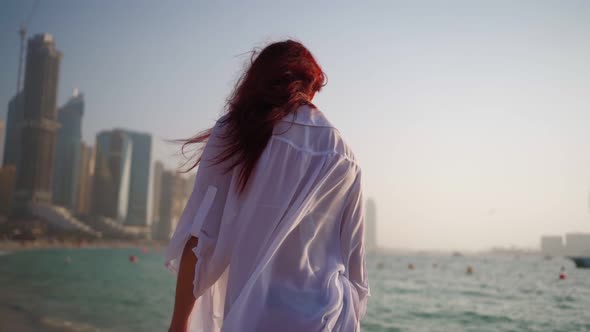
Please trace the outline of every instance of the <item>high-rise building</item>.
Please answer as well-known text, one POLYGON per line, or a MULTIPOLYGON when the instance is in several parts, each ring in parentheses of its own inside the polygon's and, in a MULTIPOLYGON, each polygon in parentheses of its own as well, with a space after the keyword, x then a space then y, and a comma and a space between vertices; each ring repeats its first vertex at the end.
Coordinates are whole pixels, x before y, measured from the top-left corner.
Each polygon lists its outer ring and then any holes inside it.
POLYGON ((60 125, 57 134, 56 154, 54 166, 53 183, 53 203, 72 209, 75 209, 78 196, 80 173, 82 128, 82 118, 84 110, 84 102, 83 95, 78 93, 77 88, 67 103, 58 110, 58 121, 60 125))
POLYGON ((82 215, 86 215, 90 214, 91 210, 92 189, 95 164, 95 157, 94 148, 83 143, 81 143, 80 150, 80 169, 79 178, 78 197, 76 200, 76 212, 82 215))
POLYGON ((154 167, 152 183, 153 187, 152 194, 152 222, 154 231, 159 222, 160 212, 161 194, 161 190, 162 178, 164 170, 164 166, 161 161, 157 161, 154 163, 154 167))
POLYGON ((114 219, 122 223, 126 220, 129 194, 133 144, 129 136, 121 130, 101 131, 97 136, 96 145, 94 175, 92 194, 92 210, 94 215, 114 219))
POLYGON ((373 250, 377 248, 377 224, 376 226, 377 218, 377 210, 375 201, 371 198, 366 200, 365 215, 365 246, 367 250, 373 250))
POLYGON ((0 167, 0 215, 8 215, 12 210, 14 188, 16 179, 16 167, 13 165, 6 166, 0 167))
POLYGON ((51 202, 52 180, 55 151, 56 133, 59 125, 57 121, 56 100, 58 85, 59 67, 62 55, 55 47, 53 37, 49 34, 37 34, 28 41, 24 87, 24 117, 21 134, 22 150, 18 167, 15 197, 15 214, 27 213, 29 203, 42 202, 51 202))
POLYGON ((3 120, 0 119, 0 164, 2 164, 1 161, 3 156, 4 142, 5 125, 3 120))
POLYGON ((20 161, 20 153, 22 150, 21 129, 24 118, 23 100, 23 96, 22 92, 12 97, 8 104, 8 108, 6 118, 6 124, 4 144, 3 159, 2 165, 6 166, 11 165, 15 166, 17 168, 20 161))
POLYGON ((147 226, 151 222, 150 217, 150 213, 151 203, 150 198, 151 162, 151 144, 152 140, 150 134, 134 132, 127 130, 121 130, 126 133, 131 140, 133 145, 130 175, 130 182, 127 215, 125 224, 132 226, 147 226))
POLYGON ((193 190, 195 182, 196 177, 196 173, 194 172, 192 172, 186 176, 185 183, 185 192, 184 194, 187 200, 189 198, 193 190))
POLYGON ((155 238, 159 240, 169 240, 176 226, 183 211, 186 202, 185 195, 185 180, 177 172, 171 171, 165 171, 162 173, 161 188, 161 200, 159 209, 160 213, 159 221, 155 238))
POLYGON ((564 248, 563 240, 562 236, 556 235, 558 236, 545 236, 541 237, 541 250, 543 254, 550 255, 562 255, 565 253, 564 248))

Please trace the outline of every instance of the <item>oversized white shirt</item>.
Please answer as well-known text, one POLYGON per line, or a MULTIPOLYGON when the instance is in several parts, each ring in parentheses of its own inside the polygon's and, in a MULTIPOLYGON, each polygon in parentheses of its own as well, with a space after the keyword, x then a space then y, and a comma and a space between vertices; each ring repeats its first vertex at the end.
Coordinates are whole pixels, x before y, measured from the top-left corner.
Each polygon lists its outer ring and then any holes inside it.
POLYGON ((213 160, 223 149, 221 135, 225 129, 218 121, 204 150, 193 190, 168 247, 166 266, 177 271, 184 246, 191 235, 199 239, 193 251, 197 258, 194 281, 194 294, 197 300, 191 316, 190 332, 239 332, 359 331, 359 321, 364 316, 369 290, 364 253, 364 214, 360 169, 356 159, 338 132, 318 109, 302 106, 277 124, 269 141, 250 177, 244 192, 238 193, 238 167, 227 173, 224 165, 214 165, 213 160))

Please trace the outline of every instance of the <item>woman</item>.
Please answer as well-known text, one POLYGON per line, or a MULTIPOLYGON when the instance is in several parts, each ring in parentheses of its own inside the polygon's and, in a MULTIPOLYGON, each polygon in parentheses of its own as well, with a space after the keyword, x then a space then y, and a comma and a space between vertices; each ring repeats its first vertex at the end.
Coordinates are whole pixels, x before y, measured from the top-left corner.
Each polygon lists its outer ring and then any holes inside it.
POLYGON ((227 112, 212 129, 185 141, 185 145, 206 144, 201 156, 192 167, 199 166, 194 189, 179 222, 167 251, 167 266, 178 273, 174 311, 169 331, 237 332, 260 331, 359 331, 359 322, 365 312, 368 293, 368 283, 364 260, 364 214, 359 165, 354 156, 337 131, 311 101, 324 84, 325 75, 309 51, 300 43, 288 40, 269 45, 253 58, 250 66, 240 79, 227 103, 227 112))

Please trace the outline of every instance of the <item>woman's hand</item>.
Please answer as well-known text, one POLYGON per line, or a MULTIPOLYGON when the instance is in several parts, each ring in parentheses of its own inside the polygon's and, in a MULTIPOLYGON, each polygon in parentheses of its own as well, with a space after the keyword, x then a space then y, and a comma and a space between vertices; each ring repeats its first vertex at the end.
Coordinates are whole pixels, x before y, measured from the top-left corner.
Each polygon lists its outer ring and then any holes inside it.
POLYGON ((184 324, 179 326, 175 324, 179 324, 173 321, 171 324, 171 325, 168 330, 168 332, 187 332, 188 330, 188 324, 184 324))

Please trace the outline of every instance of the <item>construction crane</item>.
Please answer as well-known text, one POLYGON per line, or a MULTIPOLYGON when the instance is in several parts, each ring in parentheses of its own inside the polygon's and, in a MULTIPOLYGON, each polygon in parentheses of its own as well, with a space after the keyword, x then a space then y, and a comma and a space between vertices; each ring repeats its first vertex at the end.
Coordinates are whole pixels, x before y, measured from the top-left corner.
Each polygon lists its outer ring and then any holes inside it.
POLYGON ((27 27, 30 23, 34 13, 38 6, 40 0, 35 0, 31 9, 30 10, 28 15, 21 25, 21 26, 18 32, 20 39, 20 43, 19 60, 17 78, 16 93, 17 95, 21 92, 22 74, 22 70, 24 58, 24 45, 26 37, 27 31, 27 27))

